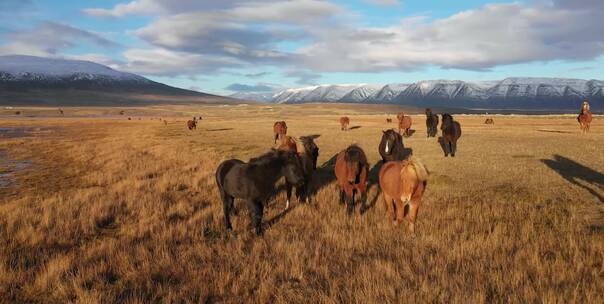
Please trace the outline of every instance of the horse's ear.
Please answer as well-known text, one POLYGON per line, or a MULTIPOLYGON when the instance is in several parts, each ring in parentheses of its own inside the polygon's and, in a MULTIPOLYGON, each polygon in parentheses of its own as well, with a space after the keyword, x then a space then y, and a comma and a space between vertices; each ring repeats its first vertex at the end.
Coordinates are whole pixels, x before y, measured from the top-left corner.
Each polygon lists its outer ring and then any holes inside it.
POLYGON ((387 132, 384 130, 381 131, 385 134, 387 132))

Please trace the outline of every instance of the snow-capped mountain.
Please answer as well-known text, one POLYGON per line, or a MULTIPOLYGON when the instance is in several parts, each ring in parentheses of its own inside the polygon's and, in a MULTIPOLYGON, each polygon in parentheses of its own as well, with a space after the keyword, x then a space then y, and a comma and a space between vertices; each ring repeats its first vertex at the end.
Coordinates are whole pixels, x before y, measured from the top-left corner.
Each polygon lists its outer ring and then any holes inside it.
POLYGON ((231 99, 173 87, 153 81, 139 75, 117 71, 106 66, 88 61, 71 60, 18 55, 0 56, 0 104, 73 104, 77 103, 88 104, 126 104, 130 102, 146 103, 171 102, 206 102, 200 98, 210 97, 214 100, 207 102, 220 102, 219 98, 227 103, 231 99), (148 100, 143 96, 154 96, 148 100))
POLYGON ((230 95, 229 96, 229 97, 242 100, 254 101, 265 102, 272 102, 275 93, 271 92, 237 92, 237 93, 230 95))
POLYGON ((362 84, 332 85, 324 85, 295 89, 289 89, 276 93, 271 102, 280 103, 333 102, 364 103, 391 103, 422 106, 434 106, 468 108, 529 109, 574 109, 582 100, 587 99, 594 105, 604 105, 604 81, 598 80, 564 79, 560 78, 507 78, 500 81, 469 82, 457 80, 428 80, 407 84, 368 85, 362 84))

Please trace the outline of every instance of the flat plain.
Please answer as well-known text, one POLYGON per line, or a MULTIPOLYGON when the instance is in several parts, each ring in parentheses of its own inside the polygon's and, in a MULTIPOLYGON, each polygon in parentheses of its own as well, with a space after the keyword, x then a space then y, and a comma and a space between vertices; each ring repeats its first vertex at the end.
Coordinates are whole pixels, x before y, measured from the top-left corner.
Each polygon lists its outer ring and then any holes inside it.
POLYGON ((604 302, 604 124, 601 116, 595 117, 590 134, 581 134, 574 115, 540 116, 494 116, 495 125, 484 125, 485 115, 454 115, 463 127, 456 158, 445 158, 436 138, 426 138, 425 117, 412 108, 415 133, 403 142, 427 166, 430 175, 414 234, 387 221, 376 178, 379 163, 378 145, 383 130, 396 127, 384 120, 395 117, 397 108, 382 106, 324 105, 283 106, 269 105, 231 105, 227 106, 172 106, 137 108, 64 108, 65 116, 50 108, 27 108, 17 117, 12 109, 0 111, 0 302, 148 303, 152 302, 377 303, 449 302, 453 303, 604 302), (285 196, 282 186, 264 209, 265 234, 259 238, 253 233, 245 204, 237 201, 232 232, 223 229, 222 207, 214 181, 214 171, 221 161, 235 157, 246 161, 273 147, 272 125, 275 120, 287 120, 289 136, 315 135, 320 154, 313 187, 315 192, 310 203, 294 203, 285 213, 285 196), (367 211, 347 218, 344 206, 338 204, 338 192, 332 173, 332 157, 353 142, 363 147, 369 159, 371 171, 367 211), (203 116, 197 129, 189 132, 184 123, 193 116, 203 116), (351 117, 351 131, 340 131, 338 118, 343 115, 351 117))

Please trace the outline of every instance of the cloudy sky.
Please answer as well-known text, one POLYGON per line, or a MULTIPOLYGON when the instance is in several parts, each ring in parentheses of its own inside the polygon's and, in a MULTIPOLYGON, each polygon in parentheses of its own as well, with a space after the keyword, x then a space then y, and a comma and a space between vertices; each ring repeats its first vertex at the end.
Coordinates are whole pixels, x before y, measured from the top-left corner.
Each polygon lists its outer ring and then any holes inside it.
POLYGON ((513 76, 567 77, 604 79, 604 0, 527 0, 523 1, 445 0, 360 0, 354 1, 286 0, 96 0, 78 1, 56 0, 0 0, 0 55, 18 54, 91 60, 121 70, 137 73, 168 84, 220 94, 229 94, 239 91, 268 91, 284 87, 297 87, 322 83, 376 83, 409 82, 426 79, 492 80, 513 76))

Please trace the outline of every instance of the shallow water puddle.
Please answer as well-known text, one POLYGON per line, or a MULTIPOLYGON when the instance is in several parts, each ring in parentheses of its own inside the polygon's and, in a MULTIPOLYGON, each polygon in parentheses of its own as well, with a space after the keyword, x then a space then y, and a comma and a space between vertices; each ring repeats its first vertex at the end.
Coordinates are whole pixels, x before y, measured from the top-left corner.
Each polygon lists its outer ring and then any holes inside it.
POLYGON ((13 182, 14 178, 14 174, 27 168, 31 165, 31 161, 21 160, 17 160, 9 159, 6 153, 0 150, 0 188, 9 186, 13 182))

